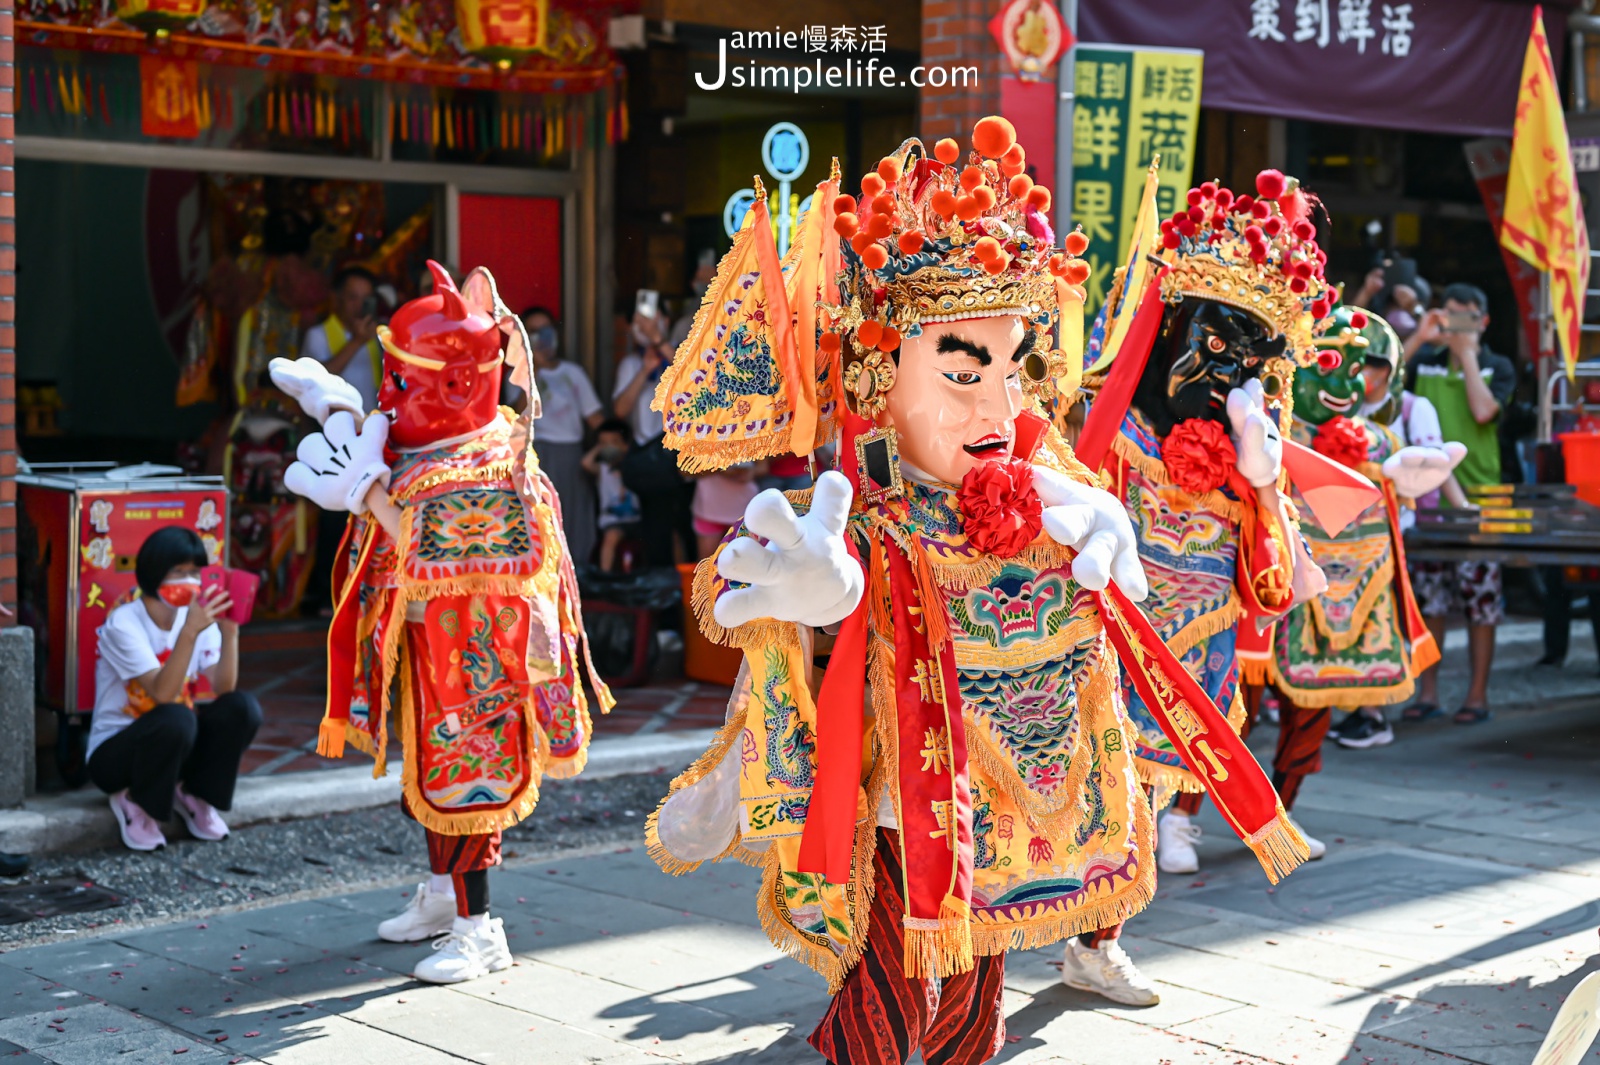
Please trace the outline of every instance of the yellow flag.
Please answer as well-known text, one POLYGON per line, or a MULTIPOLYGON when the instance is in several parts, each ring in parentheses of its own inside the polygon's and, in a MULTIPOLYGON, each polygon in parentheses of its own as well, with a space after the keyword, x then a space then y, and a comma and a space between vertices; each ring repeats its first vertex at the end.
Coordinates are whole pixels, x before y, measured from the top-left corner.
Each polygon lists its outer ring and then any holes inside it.
POLYGON ((1144 188, 1130 240, 1128 260, 1123 273, 1123 285, 1119 305, 1108 310, 1106 337, 1099 357, 1088 372, 1095 373, 1103 372, 1110 364, 1126 338, 1143 297, 1147 278, 1150 272, 1150 257, 1155 253, 1159 225, 1156 206, 1156 196, 1159 185, 1159 154, 1152 159, 1147 171, 1144 188))
POLYGON ((1577 360, 1585 294, 1590 270, 1590 248, 1558 90, 1540 8, 1535 7, 1519 88, 1501 236, 1502 245, 1536 268, 1549 273, 1555 330, 1570 375, 1577 360))

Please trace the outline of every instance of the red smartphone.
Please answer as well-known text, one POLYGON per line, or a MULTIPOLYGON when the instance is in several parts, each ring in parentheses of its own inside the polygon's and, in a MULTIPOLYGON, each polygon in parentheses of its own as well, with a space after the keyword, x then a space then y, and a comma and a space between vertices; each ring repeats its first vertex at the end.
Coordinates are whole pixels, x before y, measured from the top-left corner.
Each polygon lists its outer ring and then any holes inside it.
POLYGON ((232 602, 228 615, 229 619, 241 625, 247 623, 251 617, 261 581, 257 574, 239 569, 227 569, 227 586, 232 602))
POLYGON ((200 571, 201 589, 199 595, 204 597, 210 594, 212 589, 217 588, 225 591, 227 587, 227 570, 221 566, 206 566, 200 571))

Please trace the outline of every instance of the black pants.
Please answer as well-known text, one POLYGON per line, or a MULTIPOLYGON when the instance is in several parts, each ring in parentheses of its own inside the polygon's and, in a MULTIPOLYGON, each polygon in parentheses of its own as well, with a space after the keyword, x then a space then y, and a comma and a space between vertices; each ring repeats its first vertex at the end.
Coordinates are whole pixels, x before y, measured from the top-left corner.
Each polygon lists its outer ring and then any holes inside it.
POLYGON ((180 704, 159 704, 96 747, 87 768, 94 784, 109 795, 127 789, 130 798, 158 823, 171 818, 175 787, 181 782, 186 792, 222 811, 230 810, 241 759, 263 721, 261 707, 252 694, 234 690, 192 710, 180 704))
MULTIPOLYGON (((1570 639, 1572 593, 1565 580, 1565 566, 1540 566, 1539 573, 1545 592, 1543 623, 1544 658, 1557 663, 1564 662, 1568 654, 1570 639)), ((1600 647, 1600 588, 1588 594, 1588 612, 1592 622, 1597 646, 1600 647)))

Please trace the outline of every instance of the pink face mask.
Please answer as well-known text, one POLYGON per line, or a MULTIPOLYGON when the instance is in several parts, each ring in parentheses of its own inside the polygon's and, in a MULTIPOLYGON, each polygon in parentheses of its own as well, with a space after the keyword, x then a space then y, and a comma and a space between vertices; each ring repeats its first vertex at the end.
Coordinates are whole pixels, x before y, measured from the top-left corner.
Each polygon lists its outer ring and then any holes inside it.
POLYGON ((200 589, 200 582, 196 580, 182 580, 163 583, 158 589, 158 595, 162 600, 175 608, 182 608, 191 604, 200 589))
POLYGON ((904 459, 922 472, 944 482, 960 484, 967 471, 985 461, 1009 459, 1014 453, 1017 417, 1023 406, 1019 363, 1013 359, 1026 333, 1022 319, 1015 315, 923 324, 922 335, 902 342, 894 385, 887 395, 888 417, 899 433, 899 450, 904 459))

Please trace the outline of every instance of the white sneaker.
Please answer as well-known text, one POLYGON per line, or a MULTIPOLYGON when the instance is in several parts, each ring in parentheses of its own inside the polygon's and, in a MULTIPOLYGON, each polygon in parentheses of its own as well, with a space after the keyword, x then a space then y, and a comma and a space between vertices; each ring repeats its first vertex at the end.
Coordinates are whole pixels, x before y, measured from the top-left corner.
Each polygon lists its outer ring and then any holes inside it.
POLYGON ((431 892, 427 882, 421 882, 402 913, 381 923, 378 927, 378 938, 390 942, 419 942, 449 933, 457 914, 455 895, 431 892))
POLYGON ((217 810, 210 804, 189 794, 180 785, 175 789, 174 807, 194 838, 208 841, 221 841, 228 837, 229 829, 217 810))
POLYGON ((489 919, 482 928, 466 918, 456 917, 449 932, 433 943, 434 954, 420 962, 412 974, 415 978, 428 983, 443 984, 463 982, 509 968, 512 961, 501 918, 489 919))
POLYGON ((1291 818, 1291 821, 1299 831, 1308 846, 1309 852, 1309 860, 1314 861, 1324 857, 1327 849, 1325 844, 1311 835, 1301 826, 1291 818))
POLYGON ((1160 872, 1172 874, 1193 874, 1198 872, 1199 864, 1195 846, 1202 837, 1202 828, 1193 824, 1187 814, 1173 810, 1162 815, 1158 822, 1156 845, 1157 863, 1160 872))
POLYGON ((1118 1003, 1135 1006, 1151 1006, 1159 1003, 1160 997, 1154 986, 1137 968, 1117 940, 1108 940, 1096 948, 1085 947, 1076 936, 1067 941, 1063 960, 1062 983, 1075 989, 1095 993, 1118 1003))

